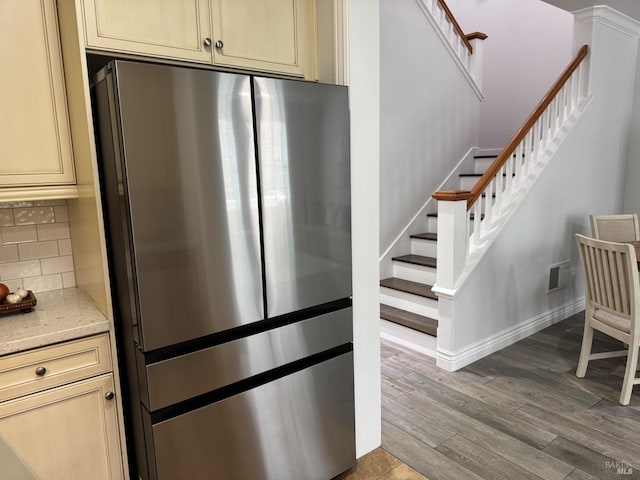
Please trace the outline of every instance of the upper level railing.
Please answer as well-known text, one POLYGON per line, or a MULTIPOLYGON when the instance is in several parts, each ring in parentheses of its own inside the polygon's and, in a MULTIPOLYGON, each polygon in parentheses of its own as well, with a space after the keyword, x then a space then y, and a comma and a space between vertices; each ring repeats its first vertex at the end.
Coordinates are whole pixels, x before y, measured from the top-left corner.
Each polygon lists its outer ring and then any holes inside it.
POLYGON ((476 32, 469 34, 465 34, 446 3, 445 0, 421 0, 423 4, 427 7, 443 35, 451 46, 458 57, 463 63, 467 69, 472 70, 472 55, 474 51, 472 40, 483 40, 488 37, 484 33, 476 32))

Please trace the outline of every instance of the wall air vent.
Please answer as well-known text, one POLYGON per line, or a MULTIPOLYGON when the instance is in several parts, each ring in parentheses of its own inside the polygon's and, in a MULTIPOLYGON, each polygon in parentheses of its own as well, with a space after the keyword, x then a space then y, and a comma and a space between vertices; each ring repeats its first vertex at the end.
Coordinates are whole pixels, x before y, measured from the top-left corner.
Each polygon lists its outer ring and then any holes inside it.
POLYGON ((551 293, 561 289, 569 287, 571 284, 570 261, 566 260, 549 266, 549 271, 547 289, 547 293, 551 293))

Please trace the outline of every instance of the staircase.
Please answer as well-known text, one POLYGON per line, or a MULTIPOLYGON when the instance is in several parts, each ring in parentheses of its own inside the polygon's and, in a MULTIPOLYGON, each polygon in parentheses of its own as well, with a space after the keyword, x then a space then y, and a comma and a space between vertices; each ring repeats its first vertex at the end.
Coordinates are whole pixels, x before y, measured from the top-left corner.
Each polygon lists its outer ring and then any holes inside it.
MULTIPOLYGON (((425 233, 410 235, 411 250, 409 254, 393 257, 393 276, 380 281, 381 292, 380 311, 380 318, 387 321, 418 333, 405 332, 415 339, 422 337, 418 342, 425 346, 423 352, 435 355, 435 340, 437 336, 438 318, 438 296, 431 291, 436 280, 437 262, 437 213, 427 213, 425 220, 425 233)), ((495 159, 495 155, 479 155, 473 157, 473 172, 459 174, 459 189, 468 190, 473 186, 495 159)), ((472 213, 469 220, 473 220, 472 213)))

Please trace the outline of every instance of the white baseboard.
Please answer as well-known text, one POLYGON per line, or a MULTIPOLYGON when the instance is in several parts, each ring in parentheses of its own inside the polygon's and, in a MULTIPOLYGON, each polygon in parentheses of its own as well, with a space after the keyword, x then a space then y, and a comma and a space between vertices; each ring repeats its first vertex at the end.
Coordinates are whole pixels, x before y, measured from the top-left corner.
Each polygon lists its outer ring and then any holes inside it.
POLYGON ((485 339, 463 348, 456 352, 450 352, 439 349, 437 353, 437 366, 449 371, 455 371, 533 334, 545 328, 569 317, 585 309, 585 298, 583 297, 575 301, 548 311, 514 326, 503 330, 485 339))
POLYGON ((431 336, 403 326, 381 319, 380 320, 380 336, 384 339, 436 359, 436 337, 431 336))

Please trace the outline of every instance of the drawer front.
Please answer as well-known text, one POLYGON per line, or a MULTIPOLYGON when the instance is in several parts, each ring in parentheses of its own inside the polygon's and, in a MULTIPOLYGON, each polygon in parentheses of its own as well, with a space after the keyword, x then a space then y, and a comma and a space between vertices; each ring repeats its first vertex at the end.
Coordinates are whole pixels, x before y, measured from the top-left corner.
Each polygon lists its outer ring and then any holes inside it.
POLYGON ((60 385, 112 371, 108 334, 98 336, 69 342, 53 346, 16 354, 0 358, 0 401, 6 400, 60 385))
POLYGON ((355 439, 353 377, 353 353, 349 352, 239 394, 151 426, 155 451, 155 464, 158 480, 187 479, 208 479, 321 480, 332 478, 355 464, 355 439))
POLYGON ((352 327, 352 309, 350 307, 271 330, 147 366, 147 378, 149 397, 142 400, 151 411, 185 400, 275 368, 350 342, 353 338, 352 327))

